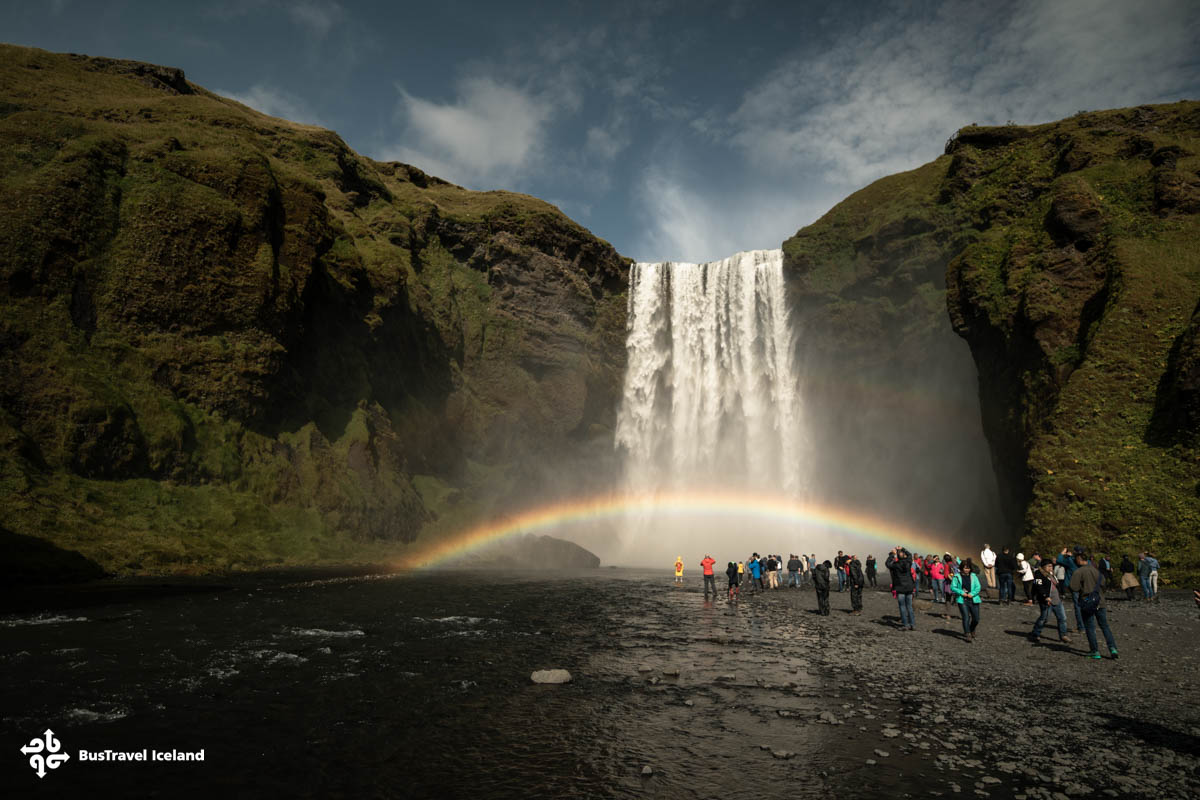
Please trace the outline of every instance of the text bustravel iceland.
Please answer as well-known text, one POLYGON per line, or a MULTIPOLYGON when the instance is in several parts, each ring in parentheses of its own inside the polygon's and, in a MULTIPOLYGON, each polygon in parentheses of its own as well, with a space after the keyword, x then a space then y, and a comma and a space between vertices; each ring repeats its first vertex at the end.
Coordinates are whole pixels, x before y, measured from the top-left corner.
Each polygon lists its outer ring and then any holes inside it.
POLYGON ((142 762, 149 761, 165 762, 174 761, 204 761, 205 753, 204 749, 196 751, 180 751, 176 750, 160 751, 148 749, 137 751, 124 751, 104 750, 98 751, 78 750, 78 760, 82 762, 94 761, 99 762, 109 761, 126 762, 138 761, 142 762))
MULTIPOLYGON (((195 751, 159 750, 145 748, 137 751, 99 750, 78 749, 77 762, 203 762, 205 758, 205 749, 195 751)), ((19 749, 39 778, 44 778, 51 772, 61 767, 71 759, 59 738, 48 728, 39 736, 35 737, 19 749)))

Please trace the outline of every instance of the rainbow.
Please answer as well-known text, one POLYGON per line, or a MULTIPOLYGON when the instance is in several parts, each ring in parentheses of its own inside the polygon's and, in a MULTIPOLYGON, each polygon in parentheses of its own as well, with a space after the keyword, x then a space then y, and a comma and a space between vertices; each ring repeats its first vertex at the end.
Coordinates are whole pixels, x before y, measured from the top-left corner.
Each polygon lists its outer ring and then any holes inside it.
POLYGON ((417 569, 436 566, 506 538, 577 524, 613 519, 639 512, 683 518, 687 517, 754 519, 797 527, 822 528, 891 546, 899 543, 917 552, 943 552, 950 537, 907 527, 878 518, 844 509, 801 503, 783 497, 744 492, 693 490, 652 494, 613 494, 562 501, 521 511, 474 527, 416 548, 396 565, 402 569, 417 569))

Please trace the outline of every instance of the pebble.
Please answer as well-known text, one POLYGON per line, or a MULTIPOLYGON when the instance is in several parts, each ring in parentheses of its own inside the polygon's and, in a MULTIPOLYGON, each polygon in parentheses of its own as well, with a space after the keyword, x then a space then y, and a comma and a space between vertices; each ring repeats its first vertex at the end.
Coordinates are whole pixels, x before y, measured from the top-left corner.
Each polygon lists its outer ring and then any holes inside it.
POLYGON ((874 749, 874 753, 881 758, 886 758, 890 756, 889 752, 879 749, 874 749))
POLYGON ((566 669, 536 670, 530 675, 532 682, 542 684, 560 684, 570 682, 572 678, 571 674, 566 669))
POLYGON ((839 724, 839 721, 833 713, 828 711, 822 711, 819 716, 819 721, 829 724, 839 724))
POLYGON ((649 776, 653 774, 653 769, 648 765, 642 767, 641 774, 644 776, 649 776))

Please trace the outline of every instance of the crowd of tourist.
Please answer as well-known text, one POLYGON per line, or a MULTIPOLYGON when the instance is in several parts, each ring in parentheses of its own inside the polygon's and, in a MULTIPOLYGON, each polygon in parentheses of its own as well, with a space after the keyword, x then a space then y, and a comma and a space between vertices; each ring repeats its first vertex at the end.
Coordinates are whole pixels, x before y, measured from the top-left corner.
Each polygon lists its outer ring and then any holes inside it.
MULTIPOLYGON (((1065 604, 1071 604, 1074 632, 1086 634, 1092 659, 1102 659, 1095 628, 1099 629, 1111 658, 1118 658, 1117 645, 1107 619, 1105 591, 1121 590, 1130 601, 1139 587, 1144 601, 1157 601, 1159 564, 1151 552, 1139 553, 1136 565, 1128 554, 1122 558, 1118 580, 1111 560, 1103 553, 1094 558, 1081 547, 1064 548, 1052 558, 1013 552, 1006 546, 997 553, 986 543, 977 561, 950 554, 914 554, 901 545, 891 549, 885 556, 883 577, 898 605, 900 631, 916 631, 914 600, 926 592, 935 611, 940 604, 943 618, 950 619, 952 608, 961 619, 963 640, 973 642, 981 620, 982 602, 996 592, 995 603, 1003 605, 1019 602, 1038 611, 1028 638, 1040 643, 1044 627, 1053 618, 1060 642, 1071 643, 1065 604), (1017 601, 1016 584, 1020 581, 1023 600, 1017 601)), ((830 592, 850 592, 850 614, 862 615, 862 589, 881 585, 876 557, 869 553, 864 560, 839 550, 834 560, 818 560, 816 554, 760 555, 756 552, 743 560, 727 562, 725 596, 730 603, 739 601, 743 593, 757 594, 780 589, 812 589, 816 596, 817 614, 830 615, 830 592)), ((717 597, 716 560, 706 553, 701 565, 705 596, 717 597)), ((684 562, 681 555, 674 564, 676 585, 683 585, 684 562)))

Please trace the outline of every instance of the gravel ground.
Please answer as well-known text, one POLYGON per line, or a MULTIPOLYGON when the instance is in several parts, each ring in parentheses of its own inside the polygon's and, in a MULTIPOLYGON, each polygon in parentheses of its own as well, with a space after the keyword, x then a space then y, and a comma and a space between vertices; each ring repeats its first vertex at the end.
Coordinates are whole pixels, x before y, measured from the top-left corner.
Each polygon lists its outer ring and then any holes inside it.
MULTIPOLYGON (((860 737, 878 740, 878 750, 905 761, 911 779, 888 781, 905 796, 958 794, 1054 800, 1087 796, 1185 798, 1200 797, 1200 678, 1200 619, 1189 591, 1167 592, 1157 604, 1110 596, 1105 602, 1120 658, 1090 659, 1086 635, 1074 631, 1073 609, 1066 607, 1071 644, 1061 644, 1053 627, 1044 630, 1040 645, 1028 641, 1037 607, 985 601, 974 642, 965 641, 956 607, 949 619, 925 597, 917 603, 917 631, 900 631, 897 605, 888 592, 867 590, 862 616, 849 615, 849 593, 831 593, 832 616, 817 616, 811 590, 782 589, 743 599, 742 610, 755 605, 768 615, 802 613, 805 627, 818 630, 822 647, 811 649, 810 659, 834 676, 836 706, 828 706, 837 723, 855 727, 860 737)), ((833 780, 830 787, 835 795, 852 797, 854 788, 833 780)))

